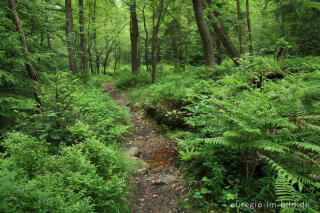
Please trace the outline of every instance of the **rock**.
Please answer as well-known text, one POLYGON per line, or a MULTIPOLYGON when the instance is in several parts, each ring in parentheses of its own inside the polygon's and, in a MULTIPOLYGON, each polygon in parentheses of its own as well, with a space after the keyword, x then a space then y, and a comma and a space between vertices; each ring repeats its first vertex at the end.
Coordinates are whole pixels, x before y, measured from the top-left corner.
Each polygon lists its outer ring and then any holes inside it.
POLYGON ((163 185, 168 184, 175 181, 176 179, 177 178, 173 175, 168 175, 168 174, 166 175, 161 175, 156 179, 152 180, 152 184, 155 185, 163 185))
POLYGON ((148 173, 148 169, 146 168, 142 168, 137 170, 134 172, 138 175, 144 175, 148 173))
POLYGON ((130 147, 126 152, 125 150, 125 154, 129 156, 137 156, 139 154, 139 150, 138 147, 130 147))

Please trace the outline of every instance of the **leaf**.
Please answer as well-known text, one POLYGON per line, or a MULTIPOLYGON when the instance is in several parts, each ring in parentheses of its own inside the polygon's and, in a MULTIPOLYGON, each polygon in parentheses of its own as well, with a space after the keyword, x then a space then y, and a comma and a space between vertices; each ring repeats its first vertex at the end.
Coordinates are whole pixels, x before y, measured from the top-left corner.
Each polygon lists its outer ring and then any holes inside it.
POLYGON ((54 133, 50 135, 51 138, 57 140, 61 139, 60 135, 56 134, 55 135, 54 133))
POLYGON ((207 194, 211 193, 211 190, 209 190, 206 188, 201 188, 201 189, 200 193, 203 194, 207 194))
POLYGON ((298 187, 300 192, 302 192, 304 184, 300 182, 298 182, 298 187))

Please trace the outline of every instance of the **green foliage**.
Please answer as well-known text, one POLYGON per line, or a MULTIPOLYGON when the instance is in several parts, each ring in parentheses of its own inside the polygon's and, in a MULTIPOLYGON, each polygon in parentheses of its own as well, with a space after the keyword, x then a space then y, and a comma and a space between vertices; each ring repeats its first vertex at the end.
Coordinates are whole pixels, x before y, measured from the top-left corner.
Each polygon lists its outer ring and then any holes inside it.
POLYGON ((0 212, 129 212, 126 200, 127 194, 127 180, 130 169, 130 164, 124 156, 119 152, 114 144, 123 134, 128 132, 128 120, 127 112, 118 108, 114 102, 106 95, 102 93, 101 82, 95 82, 99 79, 92 78, 85 84, 79 79, 63 72, 46 75, 46 93, 41 97, 43 101, 39 114, 19 113, 20 124, 14 127, 18 131, 5 134, 4 139, 1 143, 4 153, 1 157, 0 164, 0 212))
POLYGON ((81 128, 77 131, 84 127, 79 125, 86 123, 88 128, 95 133, 98 139, 107 143, 112 143, 123 135, 129 131, 129 119, 126 111, 118 108, 116 104, 106 95, 102 91, 100 82, 93 78, 84 84, 79 78, 71 76, 69 73, 59 72, 52 75, 47 75, 47 79, 48 83, 42 97, 43 101, 41 108, 41 113, 30 116, 25 114, 17 128, 18 129, 22 128, 30 134, 49 141, 56 144, 63 141, 69 144, 76 143, 76 141, 82 141, 78 138, 70 137, 70 131, 76 131, 75 128, 81 128))
POLYGON ((125 89, 134 87, 138 86, 142 86, 147 85, 151 83, 151 75, 146 70, 141 68, 138 72, 137 74, 133 74, 129 69, 125 67, 125 68, 119 71, 120 72, 118 76, 116 76, 116 86, 121 89, 125 89))
POLYGON ((8 133, 3 143, 6 150, 5 154, 1 157, 0 184, 1 192, 0 196, 1 202, 1 211, 8 212, 25 212, 27 211, 38 212, 48 211, 53 212, 123 212, 127 211, 126 202, 126 181, 128 173, 128 163, 118 150, 112 147, 107 147, 99 141, 91 137, 86 139, 86 141, 75 146, 69 147, 61 146, 57 154, 51 154, 48 150, 48 144, 44 142, 18 132, 14 133, 8 133))
MULTIPOLYGON (((180 134, 179 150, 182 168, 186 171, 188 183, 191 187, 190 195, 194 205, 206 209, 221 208, 230 209, 231 203, 274 202, 304 202, 310 204, 310 209, 296 209, 303 212, 318 210, 319 190, 320 184, 311 178, 311 174, 320 175, 320 169, 318 165, 320 148, 319 139, 319 92, 318 83, 320 75, 318 68, 306 68, 300 65, 298 73, 283 71, 284 65, 289 62, 294 63, 292 59, 285 62, 275 63, 272 58, 254 57, 245 57, 240 61, 243 66, 236 68, 228 61, 217 67, 221 77, 215 81, 209 79, 200 73, 196 69, 187 74, 169 76, 150 86, 137 90, 132 93, 133 100, 138 101, 143 109, 147 110, 152 108, 158 112, 164 114, 172 120, 178 115, 185 122, 184 126, 188 132, 180 134)), ((315 67, 316 63, 308 62, 315 67)))

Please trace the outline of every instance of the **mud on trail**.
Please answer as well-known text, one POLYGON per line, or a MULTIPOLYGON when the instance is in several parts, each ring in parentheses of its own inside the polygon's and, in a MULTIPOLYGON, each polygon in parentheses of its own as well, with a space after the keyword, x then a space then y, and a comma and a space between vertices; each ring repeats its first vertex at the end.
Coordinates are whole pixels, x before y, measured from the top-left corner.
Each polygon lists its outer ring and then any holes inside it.
MULTIPOLYGON (((130 111, 131 115, 131 122, 133 126, 133 131, 124 142, 126 149, 125 153, 134 161, 141 161, 142 167, 135 171, 135 176, 132 177, 133 189, 129 199, 132 213, 162 213, 185 212, 178 208, 178 201, 185 195, 187 191, 183 184, 182 173, 176 166, 177 156, 177 152, 175 148, 177 144, 176 140, 169 139, 162 135, 156 132, 153 126, 145 117, 143 113, 135 112, 131 107, 130 111)), ((113 83, 104 83, 103 86, 105 90, 115 101, 119 105, 127 107, 131 104, 128 98, 128 92, 124 91, 118 90, 113 83)))

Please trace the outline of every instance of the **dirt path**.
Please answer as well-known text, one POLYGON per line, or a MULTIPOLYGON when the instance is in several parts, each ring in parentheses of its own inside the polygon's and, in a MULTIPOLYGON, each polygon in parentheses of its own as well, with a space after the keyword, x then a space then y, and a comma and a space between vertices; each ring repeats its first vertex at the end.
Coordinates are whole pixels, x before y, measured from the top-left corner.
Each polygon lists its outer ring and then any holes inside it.
MULTIPOLYGON (((141 160, 143 166, 135 171, 136 175, 132 179, 134 187, 130 198, 131 212, 136 213, 161 213, 184 212, 183 210, 178 210, 177 204, 179 199, 186 194, 186 190, 183 184, 182 177, 182 173, 176 168, 176 161, 177 153, 175 149, 176 141, 167 138, 156 132, 151 123, 147 121, 143 114, 131 110, 131 122, 133 126, 133 131, 132 133, 125 142, 127 151, 125 152, 134 160, 141 160)), ((115 88, 114 84, 110 83, 103 84, 105 89, 118 105, 128 106, 130 102, 126 91, 120 91, 115 88)))

